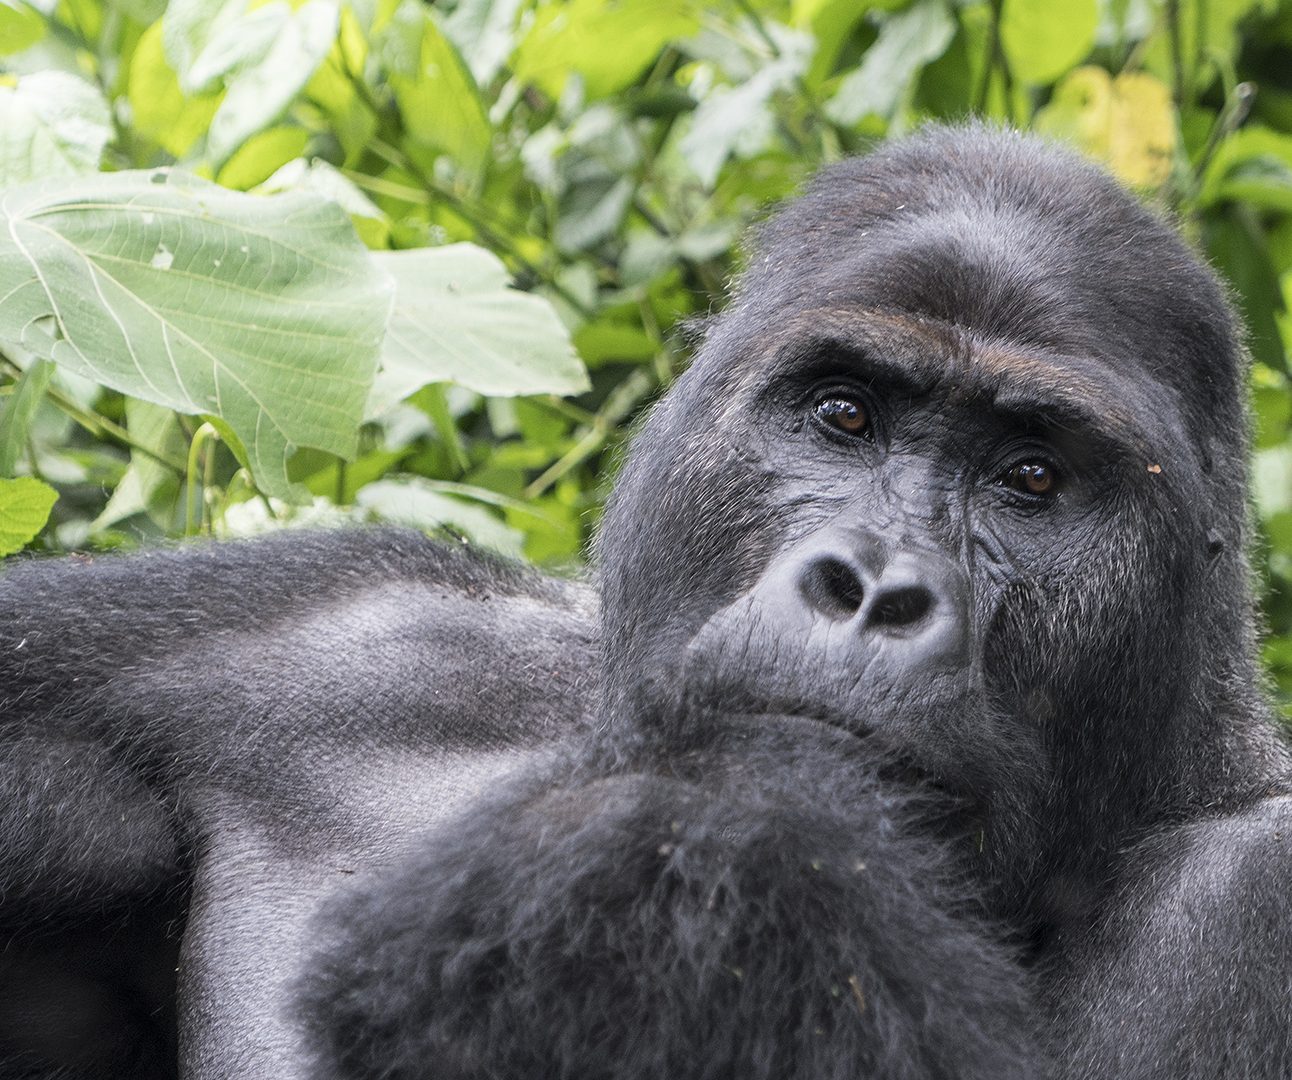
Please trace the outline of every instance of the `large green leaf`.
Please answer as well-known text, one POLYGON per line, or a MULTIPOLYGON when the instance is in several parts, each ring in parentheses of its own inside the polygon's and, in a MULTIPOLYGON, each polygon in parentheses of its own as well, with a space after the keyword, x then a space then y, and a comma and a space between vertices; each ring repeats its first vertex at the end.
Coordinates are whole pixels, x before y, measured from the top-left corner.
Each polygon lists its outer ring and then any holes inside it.
POLYGON ((13 87, 0 85, 0 189, 39 179, 95 172, 112 133, 108 104, 99 90, 86 81, 65 72, 45 71, 21 77, 13 87))
POLYGON ((373 416, 429 382, 452 382, 491 396, 510 396, 540 393, 571 394, 588 389, 587 373, 575 353, 568 332, 545 299, 509 288, 507 270, 493 254, 467 243, 447 247, 378 253, 374 257, 396 281, 396 299, 368 412, 373 416))
POLYGON ((25 544, 36 536, 44 525, 57 498, 57 494, 50 486, 32 478, 25 477, 14 479, 0 479, 0 556, 8 555, 21 549, 25 544))
POLYGON ((339 206, 306 192, 263 197, 231 192, 189 176, 161 171, 108 174, 12 189, 0 202, 0 338, 121 391, 185 413, 217 415, 237 438, 261 489, 284 497, 290 493, 285 460, 297 446, 309 446, 348 456, 353 452, 390 303, 390 282, 371 262, 339 206))

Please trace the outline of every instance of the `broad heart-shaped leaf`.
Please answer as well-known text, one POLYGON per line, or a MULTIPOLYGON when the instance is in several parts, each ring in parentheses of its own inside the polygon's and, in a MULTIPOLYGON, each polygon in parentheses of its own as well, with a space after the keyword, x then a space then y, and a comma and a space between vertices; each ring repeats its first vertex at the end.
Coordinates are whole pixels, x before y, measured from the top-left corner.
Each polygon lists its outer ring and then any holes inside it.
POLYGON ((267 493, 291 498, 285 462, 295 447, 309 446, 347 456, 353 453, 391 301, 391 284, 359 243, 342 208, 304 191, 264 197, 231 192, 182 173, 159 170, 98 175, 13 189, 0 196, 0 342, 9 341, 122 392, 189 414, 214 414, 238 438, 257 484, 267 493))
POLYGON ((430 382, 453 382, 489 396, 512 396, 542 393, 573 394, 588 389, 587 373, 574 351, 570 337, 551 305, 545 299, 509 288, 507 271, 495 255, 466 243, 437 248, 374 253, 374 258, 396 281, 396 300, 381 356, 381 366, 367 411, 371 417, 430 382))
POLYGON ((44 525, 58 496, 54 489, 34 478, 25 477, 13 479, 0 479, 0 557, 20 550, 28 541, 36 536, 44 525))

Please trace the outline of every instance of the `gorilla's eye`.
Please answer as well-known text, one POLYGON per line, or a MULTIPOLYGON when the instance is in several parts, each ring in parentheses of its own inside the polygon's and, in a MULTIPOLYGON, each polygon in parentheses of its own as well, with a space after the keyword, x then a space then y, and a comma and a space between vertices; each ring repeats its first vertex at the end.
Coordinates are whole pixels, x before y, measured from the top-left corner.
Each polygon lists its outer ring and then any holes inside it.
POLYGON ((1027 461, 1014 466, 1006 474, 1004 480, 1007 485, 1015 490, 1034 496, 1044 497, 1051 496, 1057 492, 1059 477, 1054 465, 1041 461, 1027 461))
POLYGON ((818 399, 815 408, 815 414, 820 421, 843 433, 856 436, 865 434, 869 427, 869 418, 863 403, 839 393, 833 393, 818 399))

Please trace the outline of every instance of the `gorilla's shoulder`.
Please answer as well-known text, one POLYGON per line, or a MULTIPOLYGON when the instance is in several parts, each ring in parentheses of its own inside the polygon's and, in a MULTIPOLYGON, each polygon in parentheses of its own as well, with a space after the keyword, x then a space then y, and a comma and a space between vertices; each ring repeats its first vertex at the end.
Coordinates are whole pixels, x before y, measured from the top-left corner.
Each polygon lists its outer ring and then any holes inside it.
POLYGON ((226 600, 242 603, 248 586, 286 594, 325 584, 329 589, 395 581, 442 584, 466 593, 489 592, 532 596, 554 602, 582 603, 592 594, 576 583, 543 575, 530 568, 469 545, 430 539, 415 530, 395 527, 354 527, 330 530, 289 530, 251 539, 216 543, 196 541, 129 554, 81 555, 60 559, 29 557, 11 560, 0 573, 0 613, 37 604, 46 596, 70 598, 93 595, 146 582, 148 590, 132 597, 133 601, 169 606, 201 589, 206 606, 226 600))

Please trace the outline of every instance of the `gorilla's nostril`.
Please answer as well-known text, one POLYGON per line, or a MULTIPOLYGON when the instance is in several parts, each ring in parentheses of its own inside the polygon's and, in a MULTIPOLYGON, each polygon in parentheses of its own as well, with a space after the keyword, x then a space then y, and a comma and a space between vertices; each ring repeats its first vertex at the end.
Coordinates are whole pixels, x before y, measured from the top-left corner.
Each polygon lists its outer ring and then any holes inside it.
POLYGON ((800 586, 803 594, 810 605, 829 618, 840 620, 850 619, 861 607, 865 593, 863 584, 856 572, 841 560, 828 556, 813 560, 805 569, 800 579, 800 586))
POLYGON ((899 629, 913 626, 921 622, 934 606, 933 594, 923 586, 915 585, 885 590, 875 598, 867 618, 867 624, 874 627, 899 629))

